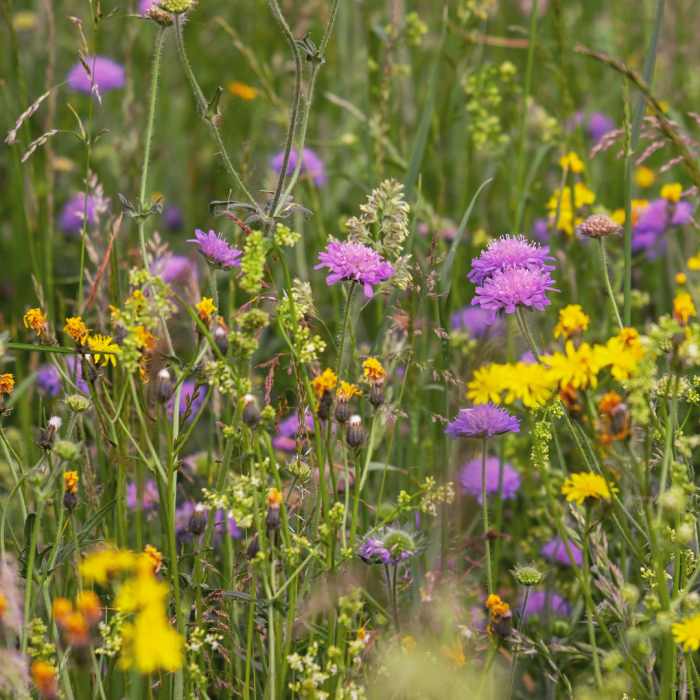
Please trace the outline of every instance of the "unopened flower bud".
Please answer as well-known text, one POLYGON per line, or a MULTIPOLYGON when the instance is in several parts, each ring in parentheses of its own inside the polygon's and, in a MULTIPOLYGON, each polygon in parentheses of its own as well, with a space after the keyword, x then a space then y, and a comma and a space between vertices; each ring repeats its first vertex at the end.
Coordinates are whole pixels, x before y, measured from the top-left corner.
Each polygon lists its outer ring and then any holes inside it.
POLYGON ((383 386, 384 384, 384 378, 372 382, 371 388, 369 396, 369 400, 372 405, 376 407, 381 405, 386 402, 386 398, 383 386))
POLYGON ((57 416, 52 416, 49 420, 46 428, 43 432, 38 443, 35 443, 46 451, 51 451, 59 429, 62 425, 62 419, 57 416))
POLYGON ((255 397, 251 394, 246 394, 243 398, 243 410, 242 419, 244 424, 251 429, 256 427, 260 422, 261 418, 261 414, 256 402, 255 397))
POLYGON ((330 411, 333 405, 333 390, 325 390, 319 400, 317 407, 317 414, 320 420, 327 420, 330 415, 330 411))
POLYGON ((146 12, 143 18, 145 19, 149 19, 155 22, 160 26, 166 27, 172 25, 174 21, 171 15, 167 12, 160 8, 157 4, 153 4, 146 12))
POLYGON ((335 417, 338 423, 343 423, 347 422, 351 415, 351 409, 349 405, 348 401, 343 401, 339 399, 336 404, 335 417))
POLYGON ((208 518, 208 513, 206 508, 203 503, 198 503, 195 507, 195 509, 190 518, 188 529, 189 533, 196 537, 202 534, 205 530, 208 518))
POLYGON ((533 561, 533 563, 527 566, 516 566, 516 569, 512 573, 518 582, 525 587, 530 587, 538 585, 547 574, 538 570, 533 561))
POLYGON ((568 637, 571 633, 571 625, 565 620, 560 618, 555 620, 552 626, 552 631, 555 637, 568 637))
POLYGON ((220 316, 218 318, 218 322, 214 334, 214 341, 221 354, 225 356, 227 355, 229 348, 228 330, 220 316))
POLYGON ((354 415, 349 419, 346 435, 346 441, 348 446, 352 448, 359 448, 364 445, 365 439, 364 430, 361 418, 359 415, 354 415))
POLYGON ((254 559, 257 555, 260 550, 258 535, 256 534, 251 540, 248 545, 247 549, 246 554, 249 559, 254 559))
POLYGON ((154 396, 156 403, 166 403, 172 396, 173 392, 173 388, 169 370, 166 368, 162 368, 157 375, 155 385, 155 396, 154 396))
POLYGON ((512 613, 510 610, 506 610, 501 613, 493 614, 490 623, 490 629, 492 634, 503 639, 507 638, 510 634, 512 629, 512 613))
POLYGON ((619 232, 622 228, 611 218, 604 214, 595 214, 590 216, 577 227, 577 232, 588 237, 595 238, 599 238, 604 237, 610 234, 619 232))
POLYGON ((162 0, 159 4, 161 8, 167 12, 174 14, 183 14, 193 7, 197 2, 190 0, 162 0))
POLYGON ((76 460, 79 454, 79 446, 70 441, 64 440, 60 440, 55 443, 53 452, 62 459, 69 462, 76 460))
POLYGON ((80 413, 87 412, 91 407, 91 403, 90 399, 79 394, 73 394, 65 398, 64 402, 70 410, 76 413, 80 413))

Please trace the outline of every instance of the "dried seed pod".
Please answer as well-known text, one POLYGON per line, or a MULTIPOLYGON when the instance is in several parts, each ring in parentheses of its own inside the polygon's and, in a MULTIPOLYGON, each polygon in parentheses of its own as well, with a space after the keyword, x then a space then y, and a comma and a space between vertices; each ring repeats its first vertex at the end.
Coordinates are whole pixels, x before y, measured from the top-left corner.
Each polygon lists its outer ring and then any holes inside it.
POLYGON ((251 429, 256 427, 260 422, 261 418, 261 414, 256 402, 255 397, 251 394, 246 394, 243 398, 243 410, 242 419, 244 424, 251 429))
POLYGON ((156 403, 166 403, 172 397, 173 391, 172 383, 169 371, 167 368, 162 368, 157 374, 155 382, 155 399, 156 403))
POLYGON ((49 420, 46 428, 43 432, 39 440, 36 444, 47 452, 51 450, 59 430, 62 425, 62 419, 57 416, 52 416, 49 420))
POLYGON ((349 421, 346 436, 346 442, 349 447, 353 449, 363 447, 365 440, 364 430, 361 418, 359 415, 352 415, 349 421))

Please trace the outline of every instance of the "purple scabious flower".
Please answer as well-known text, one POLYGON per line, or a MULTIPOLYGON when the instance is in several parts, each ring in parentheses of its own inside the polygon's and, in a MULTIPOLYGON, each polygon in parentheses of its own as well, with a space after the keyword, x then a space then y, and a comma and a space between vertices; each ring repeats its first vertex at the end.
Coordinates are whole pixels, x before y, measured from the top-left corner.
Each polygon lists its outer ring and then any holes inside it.
POLYGON ((549 291, 558 291, 551 286, 555 284, 548 271, 518 268, 501 271, 497 271, 494 276, 486 279, 482 286, 476 288, 476 295, 472 301, 473 305, 480 304, 481 308, 489 310, 486 320, 486 324, 491 324, 495 318, 497 314, 514 313, 517 305, 540 310, 551 304, 546 295, 549 291))
MULTIPOLYGON (((142 496, 142 508, 145 513, 153 510, 159 506, 159 495, 157 486, 154 480, 149 479, 144 485, 142 496)), ((136 483, 132 482, 128 484, 126 503, 128 508, 132 509, 136 509, 138 496, 138 488, 136 483)))
MULTIPOLYGON (((572 566, 565 546, 563 541, 560 537, 556 537, 541 548, 540 553, 543 557, 547 558, 550 562, 566 566, 572 566)), ((581 567, 583 564, 582 552, 573 542, 569 541, 569 545, 572 555, 577 566, 581 567)))
POLYGON ((395 273, 395 269, 388 263, 373 249, 360 243, 345 242, 341 243, 335 242, 329 244, 325 252, 319 253, 320 264, 316 265, 314 269, 326 267, 330 268, 331 272, 326 279, 328 286, 342 279, 351 280, 363 284, 365 297, 373 297, 372 285, 389 278, 395 273))
POLYGON ((178 255, 160 256, 152 263, 151 268, 152 273, 161 277, 164 282, 168 284, 175 283, 186 283, 192 276, 196 282, 200 279, 196 263, 185 256, 178 255))
MULTIPOLYGON (((298 410, 294 410, 292 414, 278 425, 279 435, 272 439, 272 443, 275 448, 288 452, 292 452, 296 451, 296 441, 299 434, 299 419, 298 410)), ((305 425, 302 431, 302 438, 308 434, 312 435, 314 431, 313 415, 307 411, 305 415, 305 425)))
POLYGON ((180 539, 185 539, 189 536, 188 529, 190 521, 196 507, 189 501, 184 501, 180 506, 176 507, 174 515, 174 528, 176 536, 180 539))
POLYGON ((379 539, 372 537, 368 537, 362 544, 357 551, 358 555, 365 560, 379 560, 381 563, 388 564, 391 558, 389 551, 385 548, 383 544, 379 539))
POLYGON ((531 236, 532 238, 545 243, 549 241, 549 228, 547 219, 542 217, 538 217, 534 219, 531 230, 531 236))
POLYGON ((57 397, 61 390, 61 377, 59 372, 55 365, 48 363, 43 363, 39 369, 36 376, 36 385, 42 393, 51 398, 57 397))
POLYGON ((170 231, 176 231, 182 228, 183 224, 183 218, 181 209, 176 205, 170 204, 165 206, 163 212, 163 216, 165 227, 170 231))
POLYGON ((401 527, 389 526, 379 530, 375 535, 365 538, 357 551, 358 555, 368 563, 379 563, 397 565, 417 554, 421 546, 417 534, 408 526, 401 527))
POLYGON ((195 231, 196 239, 188 239, 188 242, 194 242, 200 244, 200 252, 205 258, 210 265, 224 269, 241 266, 238 258, 242 255, 242 251, 229 245, 221 233, 217 235, 212 229, 206 234, 202 231, 198 229, 195 231))
POLYGON ((217 533, 222 534, 228 529, 229 535, 234 539, 241 539, 245 533, 238 527, 234 518, 229 515, 226 515, 222 509, 216 510, 215 519, 215 528, 217 533))
MULTIPOLYGON (((548 611, 557 616, 568 617, 570 613, 570 606, 560 594, 543 591, 533 591, 529 594, 527 606, 524 614, 526 621, 532 615, 541 615, 548 611)), ((522 611, 522 605, 520 605, 518 611, 522 611)))
MULTIPOLYGON (((80 192, 65 202, 58 218, 58 227, 65 233, 76 234, 81 232, 83 227, 83 215, 85 211, 85 192, 80 192)), ((94 226, 95 222, 95 201, 92 195, 88 195, 87 204, 87 222, 89 226, 94 226)))
MULTIPOLYGON (((321 159, 316 152, 305 146, 302 151, 302 163, 300 172, 305 175, 313 179, 314 184, 319 187, 324 185, 328 179, 323 161, 321 159)), ((283 167, 284 157, 284 150, 273 156, 270 161, 271 166, 278 174, 283 167)), ((297 165, 298 152, 292 148, 290 153, 286 175, 292 175, 297 165)))
MULTIPOLYGON (((88 59, 88 64, 94 76, 94 81, 100 93, 115 89, 123 89, 125 82, 125 72, 123 67, 112 59, 102 56, 93 56, 88 59)), ((91 79, 81 62, 77 62, 71 69, 66 77, 69 89, 74 92, 81 92, 90 95, 92 87, 91 79)))
POLYGON ((543 270, 548 271, 554 270, 555 266, 546 264, 546 261, 556 259, 548 255, 550 250, 548 246, 541 246, 528 240, 522 235, 514 237, 506 235, 489 243, 487 249, 482 251, 480 257, 472 260, 472 269, 467 276, 475 285, 481 285, 486 278, 492 276, 499 271, 522 268, 535 271, 543 270))
POLYGON ((72 355, 68 355, 66 358, 66 363, 68 367, 68 370, 67 374, 70 379, 73 380, 79 390, 85 394, 89 394, 89 388, 87 383, 83 376, 82 364, 77 361, 77 372, 76 369, 76 356, 72 355))
POLYGON ((655 259, 659 253, 663 253, 665 249, 665 241, 661 240, 664 233, 670 228, 691 223, 693 206, 690 202, 682 201, 676 203, 660 198, 649 202, 645 209, 641 212, 637 221, 633 228, 631 246, 634 252, 648 251, 647 258, 651 260, 655 259), (658 242, 657 250, 652 250, 658 242))
POLYGON ((444 432, 454 439, 461 437, 465 438, 478 437, 482 438, 495 436, 510 432, 520 432, 519 420, 513 416, 505 409, 501 409, 491 403, 478 405, 470 409, 461 409, 456 419, 448 423, 448 427, 444 432))
MULTIPOLYGON (((182 384, 179 406, 179 414, 181 418, 184 414, 187 406, 187 395, 192 396, 194 392, 194 380, 185 380, 182 384)), ((199 392, 199 396, 193 401, 191 406, 192 410, 189 420, 195 417, 198 413, 205 399, 206 392, 200 387, 199 392)), ((174 405, 174 393, 167 405, 168 416, 172 417, 174 405)))
MULTIPOLYGON (((451 329, 453 332, 458 331, 467 331, 470 337, 477 338, 483 337, 489 327, 486 322, 488 312, 478 307, 469 306, 457 311, 453 312, 451 316, 451 329)), ((491 333, 502 329, 498 318, 496 323, 491 325, 490 329, 491 333)))
MULTIPOLYGON (((466 463, 459 472, 459 480, 464 494, 468 494, 477 498, 479 504, 483 504, 482 493, 482 458, 480 457, 466 463)), ((510 464, 504 463, 501 500, 510 500, 515 498, 521 485, 520 476, 510 464)), ((488 457, 486 461, 486 494, 497 494, 499 485, 500 460, 496 457, 488 457)))
POLYGON ((597 144, 603 137, 607 133, 614 130, 616 126, 614 119, 605 113, 596 111, 591 114, 587 123, 586 129, 593 141, 597 144))
POLYGON ((158 0, 141 0, 138 4, 138 11, 140 15, 145 15, 148 10, 154 5, 158 5, 158 0))

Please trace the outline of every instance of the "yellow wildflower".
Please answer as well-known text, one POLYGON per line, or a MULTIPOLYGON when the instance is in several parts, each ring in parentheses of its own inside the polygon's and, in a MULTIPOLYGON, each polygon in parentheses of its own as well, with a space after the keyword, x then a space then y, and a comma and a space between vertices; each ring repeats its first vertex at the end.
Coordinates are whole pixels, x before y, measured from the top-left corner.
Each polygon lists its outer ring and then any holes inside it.
POLYGON ((205 324, 210 322, 212 314, 219 309, 213 305, 213 298, 209 298, 203 297, 201 301, 196 306, 200 318, 205 324))
POLYGON ((611 498, 611 491, 618 492, 611 482, 611 484, 606 483, 605 479, 601 476, 592 472, 583 472, 578 474, 572 474, 570 478, 567 478, 561 490, 562 494, 567 496, 567 501, 575 501, 579 505, 585 504, 590 505, 594 501, 603 498, 611 498))
POLYGON ((578 182, 574 186, 574 204, 576 209, 579 209, 586 205, 594 204, 596 196, 584 183, 578 182))
POLYGON ((639 186, 644 189, 648 188, 652 186, 655 180, 655 176, 653 171, 649 168, 645 166, 641 166, 636 170, 635 177, 636 181, 639 186))
POLYGON ((417 645, 414 639, 410 636, 406 636, 401 640, 403 648, 410 653, 416 649, 417 645))
POLYGON ((588 315, 584 314, 580 305, 570 305, 559 311, 559 321, 554 330, 554 335, 555 339, 562 335, 568 339, 575 333, 583 330, 587 330, 590 319, 588 315))
POLYGON ((40 308, 35 308, 28 311, 23 318, 25 327, 27 328, 31 328, 36 331, 37 335, 39 335, 48 329, 47 322, 47 317, 42 312, 40 308))
POLYGON ((598 357, 588 343, 584 343, 576 350, 573 341, 568 340, 565 347, 565 354, 556 352, 548 361, 552 376, 559 384, 562 389, 570 384, 576 389, 584 389, 589 385, 594 388, 597 386, 597 375, 601 366, 598 357))
POLYGON ((113 342, 111 336, 104 336, 99 334, 88 337, 88 343, 90 348, 94 353, 94 357, 95 363, 105 366, 110 362, 116 367, 116 359, 115 355, 121 352, 121 348, 117 344, 113 342))
POLYGON ((506 388, 506 380, 509 376, 509 371, 502 365, 493 364, 489 366, 480 368, 474 371, 473 378, 467 386, 469 390, 465 396, 470 399, 476 404, 486 403, 490 401, 497 404, 501 404, 501 394, 506 388))
POLYGON ((683 186, 679 183, 675 183, 664 185, 661 189, 660 195, 662 198, 672 202, 678 202, 683 191, 683 186))
POLYGON ((673 303, 673 317, 683 326, 687 325, 688 321, 691 316, 696 317, 697 313, 691 297, 688 293, 681 293, 674 298, 673 303))
POLYGON ((359 641, 364 641, 367 639, 368 635, 365 627, 363 626, 357 629, 357 638, 355 638, 359 641))
POLYGON ((694 271, 700 270, 700 255, 689 258, 687 262, 688 269, 694 271))
POLYGON ((155 351, 156 339, 144 326, 140 325, 135 327, 134 332, 139 348, 143 348, 147 352, 152 353, 155 351))
POLYGON ((66 325, 64 328, 64 332, 73 337, 76 342, 82 343, 89 332, 81 317, 73 317, 69 318, 66 318, 66 325))
POLYGON ((99 597, 93 591, 85 590, 76 596, 76 606, 79 611, 84 617, 89 624, 92 624, 101 618, 101 603, 99 597))
POLYGON ((139 556, 138 567, 140 571, 142 565, 146 573, 157 573, 162 566, 163 556, 156 548, 149 544, 147 544, 144 549, 143 553, 139 556))
POLYGON ((137 559, 134 553, 127 550, 104 549, 86 557, 81 561, 80 568, 81 575, 86 583, 96 583, 103 586, 110 580, 126 572, 130 572, 135 569, 137 559))
POLYGON ((244 100, 251 101, 257 97, 258 91, 254 88, 242 82, 236 81, 232 81, 228 83, 228 89, 230 93, 244 100))
POLYGON ((484 606, 491 611, 492 615, 502 615, 510 610, 509 605, 502 600, 499 596, 495 594, 490 594, 484 606))
POLYGON ((320 397, 326 392, 331 392, 337 384, 338 378, 331 368, 327 368, 324 372, 312 380, 311 384, 316 394, 320 397))
POLYGON ((680 272, 675 275, 675 280, 676 284, 681 285, 685 285, 687 281, 687 277, 684 273, 680 272))
POLYGON ((53 698, 57 696, 58 686, 56 675, 56 669, 50 664, 42 660, 37 660, 32 663, 31 670, 33 682, 42 698, 53 698))
POLYGON ((183 638, 173 629, 169 625, 164 609, 147 609, 137 615, 133 623, 124 624, 120 633, 123 639, 123 645, 119 663, 120 668, 128 669, 134 666, 142 674, 152 674, 161 669, 173 672, 181 668, 183 662, 182 655, 183 638))
POLYGON ((13 375, 9 373, 0 375, 0 395, 4 393, 12 393, 15 383, 13 375))
MULTIPOLYGON (((631 220, 632 226, 636 225, 638 219, 648 205, 648 201, 640 199, 640 200, 633 199, 631 202, 631 220)), ((619 226, 623 226, 625 223, 625 210, 621 208, 614 211, 610 216, 619 226)))
POLYGON ((268 490, 267 501, 267 506, 280 506, 283 501, 283 497, 281 492, 277 488, 273 487, 268 490))
POLYGON ((362 391, 354 384, 343 381, 341 381, 340 386, 336 392, 338 397, 342 401, 348 401, 355 395, 361 395, 362 391))
POLYGON ((458 640, 454 640, 452 644, 452 648, 442 647, 441 650, 444 656, 451 660, 455 668, 463 667, 466 663, 466 658, 464 654, 461 642, 458 640))
POLYGON ((570 152, 565 155, 559 160, 559 164, 562 169, 568 167, 569 170, 574 173, 581 173, 585 168, 584 163, 575 152, 570 152))
POLYGON ((672 624, 671 630, 675 642, 683 645, 683 650, 695 652, 700 648, 700 614, 697 613, 689 617, 683 618, 681 622, 672 624))
POLYGON ((382 380, 386 376, 386 372, 380 362, 374 358, 370 357, 363 363, 364 375, 365 379, 369 379, 371 382, 382 380))
POLYGON ((68 617, 73 611, 73 605, 71 601, 62 597, 58 597, 53 601, 52 608, 52 614, 54 619, 60 622, 68 618, 68 617))
POLYGON ((75 494, 78 490, 79 477, 77 471, 67 471, 63 473, 64 483, 64 491, 68 493, 75 494))
POLYGON ((163 609, 170 592, 168 584, 159 582, 153 574, 153 570, 147 568, 143 559, 144 566, 137 576, 129 578, 121 585, 115 603, 115 607, 126 613, 134 612, 149 609, 163 609))
POLYGON ((539 364, 526 364, 521 362, 510 366, 508 373, 504 373, 504 383, 508 392, 505 398, 505 403, 510 404, 516 398, 522 401, 524 407, 533 408, 547 403, 557 385, 557 380, 545 367, 539 364))

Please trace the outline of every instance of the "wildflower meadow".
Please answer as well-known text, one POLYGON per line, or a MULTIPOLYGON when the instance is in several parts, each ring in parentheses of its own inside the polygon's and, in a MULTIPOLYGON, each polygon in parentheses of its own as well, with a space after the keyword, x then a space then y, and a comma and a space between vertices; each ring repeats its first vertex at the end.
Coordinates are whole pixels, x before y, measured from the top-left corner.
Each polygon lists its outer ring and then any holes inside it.
POLYGON ((269 0, 0 0, 0 491, 0 698, 58 700, 458 700, 700 700, 700 494, 695 471, 700 445, 700 62, 700 2, 693 0, 269 0))

